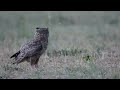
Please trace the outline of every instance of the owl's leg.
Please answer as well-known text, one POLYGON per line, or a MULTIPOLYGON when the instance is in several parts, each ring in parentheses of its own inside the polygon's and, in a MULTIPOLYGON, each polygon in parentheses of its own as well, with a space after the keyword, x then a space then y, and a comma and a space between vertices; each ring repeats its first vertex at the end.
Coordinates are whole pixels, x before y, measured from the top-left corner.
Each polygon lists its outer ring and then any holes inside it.
POLYGON ((31 66, 31 67, 32 72, 34 68, 33 63, 33 57, 30 57, 28 61, 29 62, 31 66))
POLYGON ((35 62, 35 68, 39 68, 38 64, 39 58, 37 58, 35 62))
POLYGON ((31 66, 33 66, 33 58, 31 56, 28 62, 30 62, 31 66))
POLYGON ((38 64, 39 58, 35 58, 37 59, 32 59, 31 58, 30 63, 32 67, 35 66, 33 67, 38 68, 38 64))
POLYGON ((29 62, 30 62, 31 59, 30 58, 26 58, 26 61, 29 62))

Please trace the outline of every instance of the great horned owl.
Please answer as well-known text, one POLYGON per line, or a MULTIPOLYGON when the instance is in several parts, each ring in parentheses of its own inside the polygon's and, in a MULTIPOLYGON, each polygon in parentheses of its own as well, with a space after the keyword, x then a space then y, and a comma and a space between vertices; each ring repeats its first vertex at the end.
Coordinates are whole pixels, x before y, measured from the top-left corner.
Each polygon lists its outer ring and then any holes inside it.
POLYGON ((21 46, 20 50, 9 58, 13 58, 14 56, 15 62, 14 60, 13 64, 18 64, 25 61, 30 62, 31 66, 39 67, 38 66, 38 62, 41 55, 45 52, 47 48, 48 42, 49 33, 48 28, 41 28, 37 27, 36 30, 36 32, 33 39, 28 42, 27 42, 21 46))

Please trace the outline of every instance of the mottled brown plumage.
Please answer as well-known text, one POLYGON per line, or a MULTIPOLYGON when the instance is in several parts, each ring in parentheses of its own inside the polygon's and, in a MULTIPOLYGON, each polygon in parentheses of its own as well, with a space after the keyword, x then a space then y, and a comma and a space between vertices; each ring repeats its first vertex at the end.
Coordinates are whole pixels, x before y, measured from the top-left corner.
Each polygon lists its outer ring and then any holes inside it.
POLYGON ((13 58, 14 56, 15 60, 14 65, 15 63, 18 64, 24 61, 30 62, 30 63, 32 66, 35 65, 35 67, 38 67, 38 62, 41 55, 45 52, 47 48, 48 42, 49 33, 48 28, 41 28, 37 27, 36 30, 36 32, 33 39, 26 43, 22 45, 19 51, 10 57, 11 58, 13 58))

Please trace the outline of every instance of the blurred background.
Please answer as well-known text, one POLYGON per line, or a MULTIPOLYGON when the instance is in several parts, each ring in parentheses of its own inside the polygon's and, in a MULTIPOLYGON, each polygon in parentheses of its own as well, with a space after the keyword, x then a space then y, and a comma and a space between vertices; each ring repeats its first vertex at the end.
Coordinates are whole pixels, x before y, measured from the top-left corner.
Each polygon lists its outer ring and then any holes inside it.
MULTIPOLYGON (((46 26, 49 27, 50 33, 50 41, 51 39, 50 46, 53 42, 54 44, 50 47, 53 48, 58 49, 70 47, 69 48, 76 46, 74 47, 78 48, 85 42, 90 41, 92 41, 93 39, 102 38, 103 42, 106 39, 112 40, 116 43, 118 42, 117 39, 119 39, 119 30, 120 24, 119 26, 120 12, 118 11, 0 11, 0 42, 3 42, 7 37, 7 39, 11 39, 14 41, 12 42, 17 41, 13 39, 23 39, 27 38, 27 39, 31 38, 34 34, 35 30, 35 28, 39 26, 42 27, 46 26), (78 43, 82 42, 81 43, 81 44, 78 43)), ((103 44, 105 43, 100 42, 103 44)))

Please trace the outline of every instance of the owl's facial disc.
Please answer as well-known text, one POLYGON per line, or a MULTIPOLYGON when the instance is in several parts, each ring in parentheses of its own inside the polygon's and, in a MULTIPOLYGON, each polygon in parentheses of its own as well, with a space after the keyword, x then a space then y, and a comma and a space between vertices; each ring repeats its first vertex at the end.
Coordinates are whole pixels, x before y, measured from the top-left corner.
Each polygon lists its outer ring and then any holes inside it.
POLYGON ((43 28, 37 27, 36 30, 37 33, 42 36, 45 35, 45 36, 49 37, 49 33, 48 28, 43 28))

